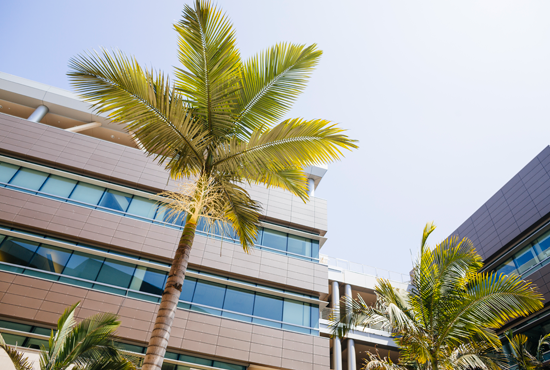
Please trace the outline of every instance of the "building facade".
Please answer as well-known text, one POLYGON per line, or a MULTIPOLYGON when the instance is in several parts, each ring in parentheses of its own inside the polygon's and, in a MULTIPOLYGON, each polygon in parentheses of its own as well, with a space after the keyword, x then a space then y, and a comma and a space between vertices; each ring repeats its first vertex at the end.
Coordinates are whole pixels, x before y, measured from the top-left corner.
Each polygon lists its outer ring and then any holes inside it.
POLYGON ((550 146, 545 148, 461 225, 455 231, 452 235, 469 238, 485 261, 484 271, 495 271, 505 274, 515 273, 534 283, 544 297, 544 308, 538 312, 527 317, 509 323, 498 332, 502 335, 507 329, 513 329, 515 333, 522 333, 528 336, 532 343, 538 343, 539 337, 550 332, 550 162, 550 146))

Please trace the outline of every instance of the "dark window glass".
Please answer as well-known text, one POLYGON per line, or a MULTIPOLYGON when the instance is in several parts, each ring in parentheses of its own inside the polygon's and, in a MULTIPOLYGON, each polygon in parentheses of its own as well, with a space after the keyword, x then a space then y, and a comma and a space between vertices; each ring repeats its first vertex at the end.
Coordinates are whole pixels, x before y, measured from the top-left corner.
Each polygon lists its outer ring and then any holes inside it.
POLYGON ((30 169, 26 168, 21 168, 13 178, 10 182, 10 185, 14 185, 33 190, 38 190, 42 185, 48 176, 48 174, 43 172, 30 169))
POLYGON ((0 182, 7 183, 10 181, 19 168, 19 166, 16 166, 8 163, 0 162, 0 182))
POLYGON ((97 186, 80 182, 79 182, 70 197, 70 199, 93 205, 97 205, 105 189, 102 187, 97 186))
POLYGON ((130 289, 137 290, 148 293, 160 295, 162 294, 164 287, 164 283, 166 279, 167 275, 165 272, 159 270, 149 269, 142 266, 138 266, 135 272, 130 289))
MULTIPOLYGON (((212 307, 221 308, 223 307, 223 304, 225 292, 225 286, 220 284, 206 281, 198 281, 196 286, 194 295, 193 299, 193 303, 196 303, 212 307)), ((218 310, 215 310, 204 307, 193 305, 193 309, 197 311, 209 313, 214 314, 218 314, 222 313, 218 310)))
POLYGON ((164 206, 159 206, 155 219, 156 220, 168 223, 172 223, 178 225, 182 225, 184 222, 185 216, 185 212, 176 213, 171 210, 171 209, 164 206))
POLYGON ((41 192, 61 197, 68 198, 72 191, 76 185, 77 181, 75 180, 69 179, 54 175, 51 175, 46 181, 40 190, 41 192))
POLYGON ((142 353, 144 352, 144 348, 140 346, 128 344, 126 343, 117 342, 116 345, 116 346, 124 350, 137 353, 142 353))
POLYGON ((514 261, 516 264, 518 268, 518 270, 520 274, 527 270, 533 266, 537 263, 534 253, 531 247, 527 247, 520 252, 514 257, 514 261))
POLYGON ((28 264, 38 247, 38 243, 36 243, 20 239, 9 237, 1 244, 0 249, 0 261, 19 265, 24 266, 28 264))
MULTIPOLYGON (((254 293, 252 292, 237 288, 232 287, 228 287, 226 291, 224 303, 223 308, 226 310, 252 315, 253 311, 254 297, 254 293)), ((227 312, 223 312, 222 315, 223 316, 246 321, 250 322, 251 318, 249 317, 231 313, 227 312)))
POLYGON ((305 256, 311 256, 311 241, 310 239, 297 236, 288 234, 288 252, 289 252, 305 256))
POLYGON ((319 259, 319 241, 317 240, 312 240, 312 252, 311 257, 319 259))
POLYGON ((32 331, 31 332, 33 333, 50 336, 52 329, 45 328, 39 327, 33 327, 32 331))
POLYGON ((25 343, 25 347, 27 347, 33 349, 40 350, 43 346, 46 350, 49 346, 49 344, 47 340, 44 340, 32 338, 28 338, 27 342, 25 343))
POLYGON ((274 230, 264 229, 263 234, 262 245, 271 248, 279 250, 286 251, 287 245, 287 234, 282 232, 276 231, 274 230))
POLYGON ((136 265, 130 264, 124 262, 111 260, 106 260, 103 265, 101 269, 96 281, 111 285, 118 286, 125 288, 128 288, 134 272, 136 265))
POLYGON ((31 267, 51 272, 62 273, 63 270, 71 254, 71 252, 64 249, 52 246, 43 245, 39 247, 29 265, 31 267))
POLYGON ((230 364, 223 362, 218 361, 214 361, 212 366, 218 368, 230 370, 246 370, 246 367, 239 365, 230 364))
MULTIPOLYGON (((193 278, 186 278, 184 281, 181 294, 180 295, 180 300, 187 302, 191 302, 193 301, 193 297, 195 290, 197 280, 193 278)), ((179 302, 178 307, 189 309, 191 305, 184 303, 179 302)))
POLYGON ((127 210, 129 204, 132 197, 132 195, 110 189, 107 189, 104 194, 99 205, 103 207, 112 209, 123 212, 127 210))
POLYGON ((536 243, 535 248, 537 252, 538 256, 540 260, 548 258, 550 255, 550 231, 542 236, 538 239, 538 243, 536 243))
POLYGON ((180 355, 179 358, 180 361, 190 362, 191 363, 204 365, 208 366, 212 366, 212 360, 201 358, 193 356, 184 355, 180 355))
POLYGON ((163 362, 162 367, 161 365, 161 370, 176 370, 176 366, 178 365, 172 364, 168 364, 170 363, 163 362))
POLYGON ((79 252, 74 252, 71 256, 62 274, 66 275, 76 277, 88 280, 95 281, 99 271, 103 263, 104 259, 99 257, 79 252))
POLYGON ((152 219, 154 218, 157 206, 157 202, 153 200, 137 196, 135 196, 132 200, 128 209, 127 213, 147 218, 152 219))
POLYGON ((2 333, 3 338, 8 345, 17 346, 21 347, 26 339, 26 337, 18 335, 10 334, 6 333, 2 333))
POLYGON ((32 326, 30 325, 22 324, 9 321, 0 320, 0 327, 19 331, 26 332, 31 332, 32 326))
MULTIPOLYGON (((253 315, 278 321, 282 321, 283 307, 283 299, 266 295, 260 293, 256 293, 255 301, 254 306, 254 311, 253 315)), ((265 320, 254 318, 253 322, 259 323, 265 325, 281 328, 281 324, 265 320)))
POLYGON ((517 274, 516 266, 515 265, 513 261, 514 260, 509 260, 498 268, 497 271, 498 274, 509 275, 514 273, 517 274))

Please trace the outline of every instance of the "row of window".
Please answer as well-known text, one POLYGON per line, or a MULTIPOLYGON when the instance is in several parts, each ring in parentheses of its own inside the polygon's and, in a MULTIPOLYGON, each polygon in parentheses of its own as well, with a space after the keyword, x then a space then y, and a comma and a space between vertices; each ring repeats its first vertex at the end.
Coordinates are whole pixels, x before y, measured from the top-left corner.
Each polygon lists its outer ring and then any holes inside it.
MULTIPOLYGON (((0 265, 0 269, 58 281, 84 287, 156 302, 160 301, 167 275, 164 271, 59 247, 0 234, 0 261, 11 265, 0 265)), ((187 277, 184 283, 178 306, 181 308, 258 324, 309 334, 318 335, 319 310, 317 305, 238 288, 228 285, 187 277)))
POLYGON ((524 248, 496 269, 497 272, 507 275, 515 273, 516 274, 522 274, 526 276, 534 272, 543 266, 550 262, 550 231, 549 231, 524 248))
MULTIPOLYGON (((239 365, 192 356, 170 352, 166 352, 165 358, 201 365, 212 366, 218 368, 230 370, 246 370, 246 366, 239 365)), ((23 335, 19 335, 7 333, 2 333, 2 336, 8 345, 23 347, 40 350, 42 347, 47 350, 49 346, 48 340, 28 337, 23 335)), ((3 328, 42 335, 50 336, 51 329, 41 327, 22 324, 3 320, 0 320, 0 328, 3 328)), ((147 348, 145 347, 118 342, 116 344, 123 350, 144 354, 147 348)), ((161 370, 191 370, 192 368, 186 366, 164 363, 161 370)))
MULTIPOLYGON (((0 186, 4 186, 21 191, 28 188, 34 195, 36 191, 43 195, 56 199, 94 208, 100 207, 105 210, 151 222, 160 222, 182 227, 185 222, 184 213, 174 214, 166 207, 151 199, 146 198, 51 174, 3 162, 0 162, 0 186)), ((319 241, 264 228, 259 228, 256 243, 259 246, 267 247, 267 250, 316 262, 319 256, 319 241)), ((205 223, 200 222, 196 229, 200 232, 206 232, 205 223)), ((224 235, 225 238, 236 240, 236 234, 233 230, 230 235, 224 235)))

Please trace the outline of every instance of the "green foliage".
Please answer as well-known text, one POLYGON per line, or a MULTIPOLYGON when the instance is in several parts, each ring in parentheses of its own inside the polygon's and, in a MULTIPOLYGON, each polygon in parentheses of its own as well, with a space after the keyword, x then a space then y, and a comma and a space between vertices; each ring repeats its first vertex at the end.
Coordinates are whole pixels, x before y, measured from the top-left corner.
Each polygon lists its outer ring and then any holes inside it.
POLYGON ((509 351, 508 358, 510 363, 516 365, 519 370, 527 370, 548 369, 550 366, 542 364, 544 363, 543 355, 544 351, 550 349, 550 334, 547 334, 541 337, 536 347, 534 356, 529 349, 532 347, 528 341, 528 337, 522 334, 518 334, 514 335, 512 330, 508 330, 505 335, 508 342, 508 347, 509 351))
POLYGON ((498 369, 507 362, 501 353, 501 343, 495 331, 509 321, 522 316, 526 316, 542 308, 542 297, 531 283, 523 280, 517 275, 508 276, 495 273, 481 273, 482 260, 469 240, 450 237, 432 249, 427 246, 427 239, 436 227, 432 224, 427 224, 423 232, 420 256, 413 269, 409 292, 396 288, 388 280, 379 279, 376 287, 377 301, 374 307, 368 306, 360 297, 353 299, 345 297, 341 304, 341 312, 334 312, 331 324, 333 335, 343 336, 350 330, 375 324, 391 332, 400 350, 399 364, 393 364, 388 360, 372 354, 367 358, 365 369, 498 369))

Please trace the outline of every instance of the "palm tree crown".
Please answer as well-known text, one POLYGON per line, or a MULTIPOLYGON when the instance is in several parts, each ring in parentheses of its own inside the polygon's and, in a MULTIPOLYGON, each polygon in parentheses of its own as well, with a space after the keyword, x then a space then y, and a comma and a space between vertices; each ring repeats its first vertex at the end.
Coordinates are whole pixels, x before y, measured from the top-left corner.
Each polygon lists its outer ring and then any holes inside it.
POLYGON ((331 326, 334 335, 342 336, 354 328, 377 324, 391 332, 400 350, 399 364, 393 364, 388 360, 371 356, 367 362, 366 369, 404 369, 411 368, 432 369, 498 369, 506 361, 498 352, 501 346, 495 331, 510 320, 527 315, 543 307, 542 297, 530 282, 523 281, 519 276, 479 272, 483 265, 482 260, 469 240, 450 237, 431 250, 427 245, 427 239, 436 227, 432 224, 427 224, 422 237, 420 257, 412 270, 410 291, 404 291, 394 288, 388 280, 379 279, 376 287, 377 301, 375 307, 368 307, 362 299, 343 299, 343 312, 335 312, 331 326))

